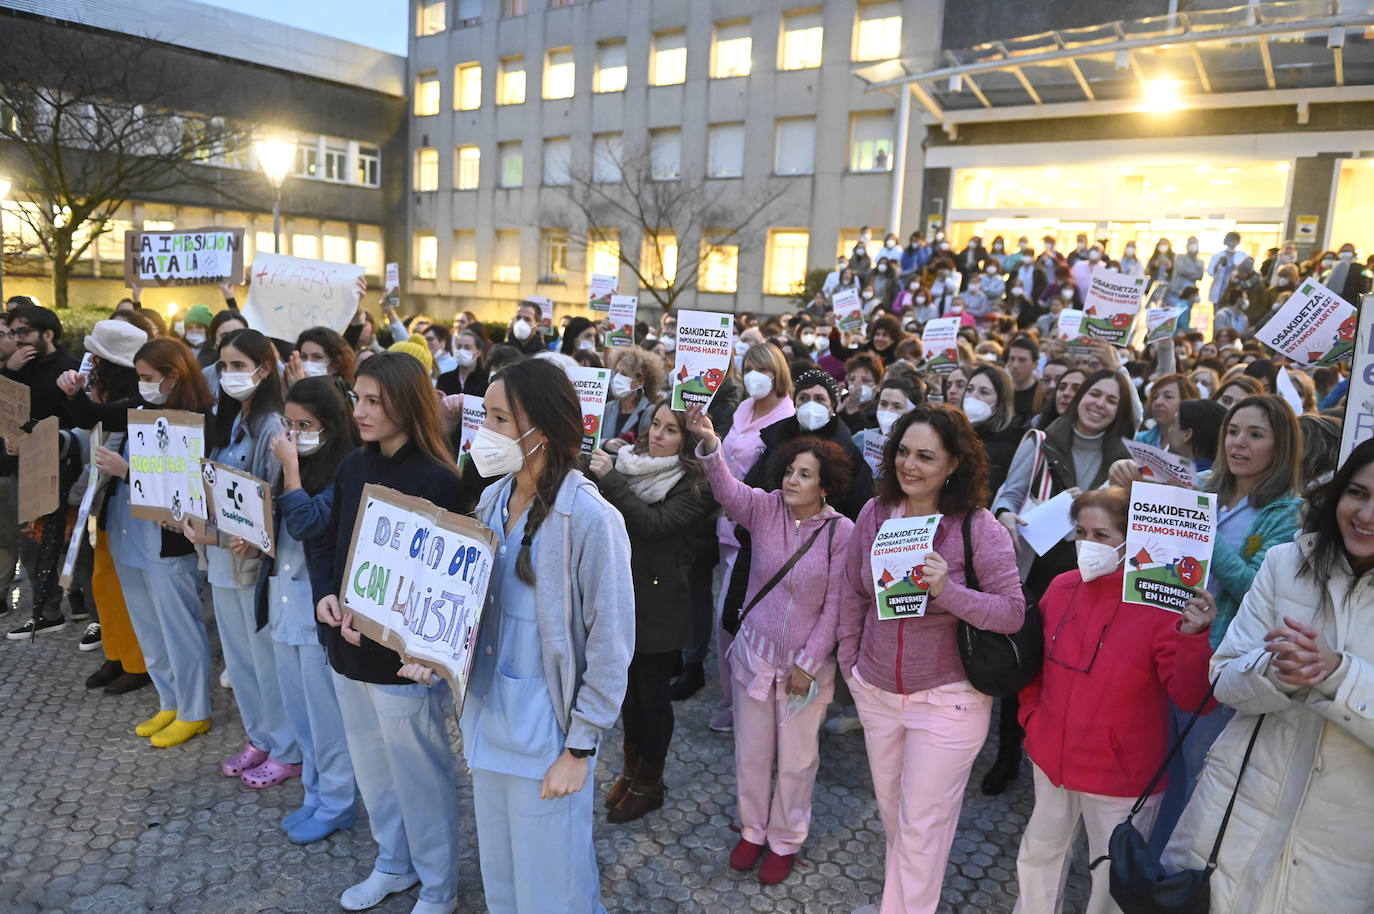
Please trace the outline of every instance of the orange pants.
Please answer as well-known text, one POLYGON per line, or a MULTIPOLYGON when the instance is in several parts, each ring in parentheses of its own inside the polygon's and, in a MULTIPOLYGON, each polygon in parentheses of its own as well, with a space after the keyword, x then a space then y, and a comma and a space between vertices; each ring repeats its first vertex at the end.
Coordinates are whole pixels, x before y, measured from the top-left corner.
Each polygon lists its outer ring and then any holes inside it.
POLYGON ((102 648, 108 660, 119 662, 126 673, 146 673, 146 665, 130 620, 105 533, 99 531, 93 552, 92 589, 101 626, 102 648))

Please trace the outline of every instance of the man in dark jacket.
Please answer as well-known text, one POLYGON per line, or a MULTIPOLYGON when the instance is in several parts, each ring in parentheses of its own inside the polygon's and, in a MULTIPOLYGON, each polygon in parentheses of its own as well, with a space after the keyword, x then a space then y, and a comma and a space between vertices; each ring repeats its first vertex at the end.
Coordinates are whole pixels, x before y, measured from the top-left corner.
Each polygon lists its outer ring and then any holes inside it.
POLYGON ((534 355, 547 350, 550 342, 544 338, 542 331, 542 308, 539 303, 525 300, 518 307, 516 313, 507 328, 506 343, 514 347, 526 355, 534 355))

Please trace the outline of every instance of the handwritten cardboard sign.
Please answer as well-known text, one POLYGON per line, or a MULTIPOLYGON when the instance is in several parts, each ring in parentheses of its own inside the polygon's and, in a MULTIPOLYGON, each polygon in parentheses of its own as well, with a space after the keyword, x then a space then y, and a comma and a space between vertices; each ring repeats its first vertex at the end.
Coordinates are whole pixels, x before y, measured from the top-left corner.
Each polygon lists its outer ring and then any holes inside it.
POLYGON ((256 477, 215 461, 203 459, 200 463, 210 523, 227 536, 241 538, 267 555, 274 556, 275 548, 271 491, 268 485, 256 477))
POLYGON ((18 462, 18 522, 22 524, 57 511, 60 501, 59 466, 59 421, 55 415, 38 422, 31 432, 21 438, 18 462))
POLYGON ((340 592, 345 607, 354 613, 355 627, 367 637, 397 652, 405 662, 425 663, 451 685, 457 713, 461 713, 491 575, 497 539, 495 532, 471 518, 444 511, 428 501, 373 484, 365 485, 349 548, 349 558, 340 592))
POLYGON ((208 517, 200 464, 204 451, 204 415, 187 411, 130 409, 128 421, 129 482, 130 514, 138 518, 179 523, 188 516, 204 520, 208 517))
POLYGON ((30 389, 28 385, 0 375, 0 437, 15 437, 23 434, 22 427, 30 421, 31 415, 30 389))
POLYGON ((259 252, 252 265, 249 293, 241 313, 250 326, 271 338, 294 342, 302 330, 322 325, 341 334, 358 310, 358 294, 355 283, 365 272, 362 266, 299 258, 259 252))
POLYGON ((226 281, 240 282, 243 276, 243 252, 244 228, 209 227, 170 231, 130 231, 125 234, 125 283, 166 286, 211 285, 226 281))

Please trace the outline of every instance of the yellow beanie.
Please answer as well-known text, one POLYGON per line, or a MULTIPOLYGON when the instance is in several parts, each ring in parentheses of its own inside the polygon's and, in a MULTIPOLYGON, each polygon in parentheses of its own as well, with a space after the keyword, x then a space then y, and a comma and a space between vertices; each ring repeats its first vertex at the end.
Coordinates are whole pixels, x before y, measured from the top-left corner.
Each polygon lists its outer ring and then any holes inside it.
POLYGON ((425 369, 426 375, 433 372, 433 357, 427 345, 409 339, 394 343, 389 347, 388 351, 405 353, 417 359, 425 369))

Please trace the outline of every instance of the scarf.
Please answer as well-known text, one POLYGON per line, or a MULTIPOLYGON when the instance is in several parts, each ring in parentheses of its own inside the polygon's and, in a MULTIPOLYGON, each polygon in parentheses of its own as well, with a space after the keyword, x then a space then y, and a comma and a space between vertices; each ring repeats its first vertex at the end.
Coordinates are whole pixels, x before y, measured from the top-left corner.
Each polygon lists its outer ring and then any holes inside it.
POLYGON ((662 501, 684 475, 678 455, 657 458, 644 454, 635 454, 630 447, 621 447, 616 456, 616 470, 622 475, 635 495, 647 504, 656 504, 662 501))

